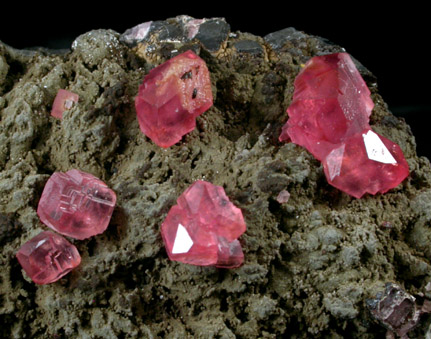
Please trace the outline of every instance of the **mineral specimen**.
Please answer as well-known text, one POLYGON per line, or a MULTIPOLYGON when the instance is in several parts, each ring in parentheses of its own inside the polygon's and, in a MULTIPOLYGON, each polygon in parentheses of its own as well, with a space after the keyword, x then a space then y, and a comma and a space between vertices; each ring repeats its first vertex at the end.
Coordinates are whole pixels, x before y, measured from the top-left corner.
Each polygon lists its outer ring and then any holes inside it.
MULTIPOLYGON (((198 338, 385 338, 384 329, 374 321, 364 302, 383 282, 392 281, 416 298, 417 307, 421 307, 421 292, 431 299, 431 168, 428 160, 416 154, 414 136, 404 120, 392 116, 376 88, 370 88, 375 105, 371 117, 381 128, 374 131, 401 145, 413 173, 411 182, 398 188, 396 193, 358 199, 352 198, 326 183, 322 166, 304 149, 292 143, 279 147, 272 138, 279 125, 283 103, 290 102, 294 87, 290 79, 300 63, 306 63, 312 56, 338 52, 343 48, 325 40, 291 28, 261 37, 242 31, 239 22, 231 22, 236 27, 213 55, 195 38, 174 41, 174 33, 162 42, 161 29, 172 24, 184 27, 180 18, 171 18, 158 30, 141 31, 144 41, 132 47, 119 42, 121 35, 111 30, 99 30, 86 33, 74 43, 75 50, 61 52, 46 49, 18 50, 0 43, 0 338, 25 337, 37 339, 133 337, 198 338), (15 256, 21 245, 41 231, 34 213, 44 185, 53 169, 64 172, 73 168, 93 173, 116 192, 117 202, 110 224, 104 234, 80 241, 65 237, 77 247, 82 257, 80 265, 58 281, 49 285, 37 285, 28 278, 15 256), (172 203, 172 193, 177 192, 176 199, 195 179, 204 177, 218 185, 223 184, 230 201, 242 210, 248 229, 239 239, 245 256, 243 265, 236 269, 195 266, 169 260, 158 230, 172 203), (137 73, 188 48, 199 51, 210 69, 215 106, 198 118, 195 131, 184 137, 188 142, 167 150, 160 147, 142 135, 135 116, 129 117, 130 95, 135 96, 138 88, 137 73), (79 88, 80 101, 57 122, 50 115, 53 100, 59 87, 74 91, 79 88), (264 56, 244 51, 244 40, 261 43, 264 56), (283 189, 292 193, 289 202, 280 204, 276 198, 283 189), (383 220, 392 223, 393 230, 381 230, 383 220), (49 102, 51 88, 56 88, 49 102)), ((398 44, 386 44, 391 63, 403 55, 410 56, 398 62, 394 74, 417 72, 425 80, 427 68, 414 62, 428 39, 413 43, 426 29, 405 35, 389 34, 398 44)), ((431 338, 429 326, 431 315, 421 316, 417 327, 407 333, 412 338, 431 338)), ((380 27, 385 17, 376 15, 376 9, 356 6, 352 9, 362 18, 371 18, 380 27)), ((85 13, 82 7, 74 7, 79 16, 68 10, 54 17, 75 24, 85 13)), ((377 80, 363 67, 357 68, 368 84, 377 80)), ((420 89, 420 83, 398 83, 399 87, 420 89)), ((258 10, 274 13, 273 6, 253 6, 258 10)), ((123 3, 114 7, 125 12, 135 9, 123 3)), ((413 25, 400 24, 400 29, 407 34, 413 25)), ((351 10, 348 17, 339 17, 334 22, 352 20, 351 10)), ((240 7, 247 18, 252 6, 240 7)), ((362 34, 366 33, 363 20, 357 26, 362 34)), ((271 28, 255 20, 263 32, 271 28)), ((374 59, 375 50, 363 45, 374 59)), ((406 120, 415 118, 416 114, 405 114, 406 120)), ((297 14, 310 15, 308 8, 297 14)), ((40 15, 32 15, 34 20, 41 21, 40 15)))
POLYGON ((374 133, 369 125, 369 119, 374 105, 371 99, 369 90, 348 54, 344 53, 333 54, 315 57, 308 61, 304 68, 295 80, 295 89, 292 102, 288 109, 289 119, 285 125, 280 136, 280 141, 286 141, 290 139, 295 143, 304 147, 318 159, 322 161, 328 182, 339 189, 357 198, 366 193, 374 194, 378 192, 384 193, 400 184, 407 176, 409 172, 408 165, 401 150, 398 145, 374 133))
POLYGON ((72 108, 74 104, 78 102, 80 96, 72 92, 62 89, 60 89, 57 94, 54 100, 51 113, 52 116, 58 119, 62 119, 63 115, 63 112, 72 108))
POLYGON ((171 59, 150 71, 139 88, 139 92, 135 100, 138 122, 143 133, 161 147, 169 147, 177 143, 186 134, 195 129, 195 118, 211 107, 213 103, 210 78, 208 70, 204 60, 191 51, 187 51, 171 59))
POLYGON ((367 305, 374 318, 379 321, 388 329, 394 332, 402 338, 406 338, 405 335, 418 324, 421 314, 425 313, 416 303, 416 298, 403 290, 399 285, 392 283, 387 283, 385 287, 384 293, 379 292, 375 299, 367 299, 367 305))
POLYGON ((243 262, 244 257, 241 246, 237 238, 246 231, 246 227, 241 210, 231 203, 225 193, 223 188, 204 181, 195 181, 177 200, 177 204, 171 208, 161 227, 162 235, 169 258, 173 260, 195 265, 205 266, 212 265, 225 268, 234 268, 240 266, 243 262))
POLYGON ((105 231, 109 223, 116 201, 116 196, 114 192, 106 186, 106 184, 97 178, 90 174, 74 169, 64 173, 56 172, 51 176, 46 184, 39 202, 37 213, 44 224, 56 231, 64 235, 81 240, 101 233, 105 231))
POLYGON ((28 276, 37 284, 48 284, 56 281, 68 273, 80 264, 81 258, 75 246, 59 235, 49 231, 45 231, 26 242, 19 250, 16 255, 17 259, 28 276))

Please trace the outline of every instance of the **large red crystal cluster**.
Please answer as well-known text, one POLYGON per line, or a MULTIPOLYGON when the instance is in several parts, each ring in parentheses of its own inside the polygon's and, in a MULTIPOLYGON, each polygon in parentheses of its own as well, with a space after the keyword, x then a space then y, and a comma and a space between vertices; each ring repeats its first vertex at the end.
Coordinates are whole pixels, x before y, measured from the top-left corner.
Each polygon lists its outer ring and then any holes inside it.
POLYGON ((373 132, 369 124, 369 118, 374 105, 370 97, 370 92, 351 59, 347 53, 337 53, 329 55, 319 56, 310 59, 295 80, 295 89, 292 102, 287 111, 289 118, 280 135, 280 141, 286 141, 290 139, 295 143, 304 147, 322 162, 328 182, 339 189, 357 198, 362 197, 365 193, 376 194, 377 192, 384 193, 400 184, 407 177, 409 172, 408 165, 399 146, 391 141, 373 132))
POLYGON ((139 88, 135 103, 138 121, 142 132, 158 145, 167 148, 180 141, 183 136, 195 129, 196 117, 212 107, 213 99, 209 73, 205 61, 189 50, 171 59, 150 71, 139 88))
POLYGON ((195 265, 206 266, 212 265, 223 268, 234 268, 239 266, 243 263, 244 257, 238 238, 247 229, 241 210, 231 203, 225 193, 223 188, 204 181, 195 181, 177 200, 177 204, 171 208, 161 228, 162 235, 169 258, 173 260, 195 265))
MULTIPOLYGON (((57 172, 52 175, 46 184, 39 202, 37 213, 44 224, 61 234, 77 239, 84 239, 105 231, 109 223, 116 201, 116 194, 106 186, 104 182, 90 174, 74 169, 65 173, 57 172)), ((46 284, 55 282, 80 264, 81 259, 76 247, 61 236, 46 230, 28 241, 19 249, 16 256, 27 275, 37 284, 46 284)))

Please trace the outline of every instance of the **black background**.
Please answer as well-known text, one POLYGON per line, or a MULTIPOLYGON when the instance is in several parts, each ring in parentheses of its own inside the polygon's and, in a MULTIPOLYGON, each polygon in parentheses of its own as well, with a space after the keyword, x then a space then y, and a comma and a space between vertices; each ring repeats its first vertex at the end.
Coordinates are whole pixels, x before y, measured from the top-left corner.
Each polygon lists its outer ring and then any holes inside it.
POLYGON ((69 48, 75 37, 92 29, 109 28, 122 33, 127 29, 145 21, 163 20, 183 13, 197 18, 208 17, 225 17, 232 31, 248 32, 261 36, 291 26, 310 34, 321 36, 343 47, 373 73, 377 76, 379 91, 393 113, 404 118, 410 125, 417 140, 419 155, 424 155, 431 159, 431 148, 428 141, 429 118, 431 111, 431 73, 429 45, 431 45, 428 10, 412 2, 378 8, 378 3, 367 3, 361 2, 321 3, 318 7, 310 2, 292 3, 287 2, 281 3, 265 2, 243 5, 232 1, 228 3, 207 1, 201 2, 177 2, 173 4, 165 2, 137 5, 129 2, 103 3, 85 3, 61 1, 51 5, 38 3, 27 5, 20 3, 14 4, 0 16, 0 40, 16 48, 39 46, 51 48, 69 48))

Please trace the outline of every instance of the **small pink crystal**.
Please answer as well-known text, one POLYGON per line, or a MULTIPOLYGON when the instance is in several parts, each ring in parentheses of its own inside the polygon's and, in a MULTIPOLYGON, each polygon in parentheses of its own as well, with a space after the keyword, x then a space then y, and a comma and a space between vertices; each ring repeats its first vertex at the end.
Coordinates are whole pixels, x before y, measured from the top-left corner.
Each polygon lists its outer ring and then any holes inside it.
POLYGON ((135 103, 138 121, 142 132, 161 147, 169 147, 180 141, 183 136, 195 129, 196 117, 212 107, 213 101, 209 72, 204 60, 191 51, 186 51, 150 71, 139 88, 139 93, 135 99, 135 103))
POLYGON ((205 19, 194 19, 185 23, 184 26, 187 32, 187 38, 189 39, 193 39, 197 34, 199 30, 200 26, 200 25, 206 21, 205 19))
POLYGON ((314 57, 307 62, 304 68, 297 76, 294 83, 295 89, 292 102, 288 109, 289 119, 284 127, 280 136, 280 141, 286 141, 290 138, 295 143, 304 147, 315 156, 318 160, 322 160, 332 149, 336 145, 345 138, 360 132, 369 127, 369 120, 374 104, 370 97, 370 92, 347 52, 314 57))
POLYGON ((281 190, 283 191, 280 191, 276 199, 280 204, 284 204, 284 203, 288 202, 288 201, 290 197, 290 193, 286 190, 281 190))
POLYGON ((290 139, 295 143, 304 147, 318 159, 322 162, 328 182, 339 189, 359 199, 365 193, 376 194, 377 192, 384 193, 400 184, 407 176, 409 172, 407 163, 399 146, 373 132, 369 124, 369 118, 374 106, 370 96, 370 91, 347 53, 337 53, 312 58, 306 64, 295 80, 295 89, 292 102, 288 109, 289 119, 285 125, 280 136, 280 141, 286 141, 290 139))
POLYGON ((114 192, 106 186, 104 182, 90 174, 74 169, 64 173, 56 172, 51 176, 46 184, 39 202, 37 213, 44 224, 56 231, 64 235, 81 240, 104 232, 108 226, 116 201, 116 196, 114 192))
POLYGON ((205 266, 212 265, 225 268, 234 268, 239 266, 243 263, 244 257, 241 246, 237 238, 246 231, 246 227, 241 210, 231 203, 225 193, 223 188, 204 181, 195 181, 177 200, 178 204, 172 207, 161 227, 162 235, 169 258, 173 260, 195 265, 205 266))
POLYGON ((75 246, 62 237, 49 231, 45 231, 31 239, 21 246, 16 255, 17 259, 28 276, 37 284, 48 284, 56 281, 68 273, 80 264, 81 258, 75 246))
POLYGON ((150 30, 152 23, 152 21, 148 21, 133 27, 133 28, 129 29, 123 34, 123 38, 128 42, 130 43, 134 41, 138 41, 142 40, 146 38, 150 30))
POLYGON ((63 112, 72 108, 74 104, 78 102, 80 96, 72 92, 62 89, 60 89, 57 94, 54 100, 51 113, 52 116, 61 120, 63 116, 63 112))

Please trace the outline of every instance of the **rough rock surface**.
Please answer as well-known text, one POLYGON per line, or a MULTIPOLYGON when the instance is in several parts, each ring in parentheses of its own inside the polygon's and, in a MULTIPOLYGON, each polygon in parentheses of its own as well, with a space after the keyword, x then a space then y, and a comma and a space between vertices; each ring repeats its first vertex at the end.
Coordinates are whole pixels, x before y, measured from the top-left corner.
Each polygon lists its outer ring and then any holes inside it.
MULTIPOLYGON (((373 75, 357 62, 358 68, 370 88, 375 106, 371 118, 372 129, 400 145, 410 166, 411 174, 401 185, 386 194, 354 199, 327 184, 320 163, 302 147, 276 141, 287 118, 286 109, 292 98, 294 77, 311 56, 344 50, 324 40, 290 28, 261 37, 239 32, 232 33, 223 19, 206 20, 203 30, 190 34, 185 28, 192 18, 182 16, 153 24, 143 40, 125 43, 120 34, 109 30, 92 31, 77 38, 70 51, 18 51, 0 42, 0 337, 15 338, 77 337, 88 338, 227 338, 326 337, 381 338, 387 330, 374 320, 366 306, 366 300, 384 290, 385 282, 395 282, 412 295, 430 298, 431 268, 431 172, 429 160, 416 156, 414 138, 405 122, 393 116, 380 96, 373 75), (77 269, 54 284, 37 286, 24 276, 14 254, 22 244, 46 228, 39 221, 35 210, 45 183, 53 171, 66 171, 74 167, 100 178, 116 191, 118 199, 111 223, 106 232, 86 240, 73 242, 81 253, 82 263, 77 269), (242 209, 248 230, 241 238, 245 255, 245 265, 233 270, 199 267, 173 262, 168 259, 160 235, 160 225, 178 196, 196 179, 208 180, 223 187, 233 203, 242 209), (140 133, 133 101, 144 75, 161 62, 187 49, 194 49, 205 61, 210 69, 215 105, 197 119, 197 128, 168 150, 157 146, 140 133), (79 94, 80 100, 60 121, 49 116, 53 99, 61 87, 79 94), (277 203, 277 196, 283 189, 291 193, 287 203, 277 203), (219 25, 217 30, 207 28, 219 25)), ((425 316, 409 336, 416 337, 424 335, 429 325, 429 317, 425 316)))

